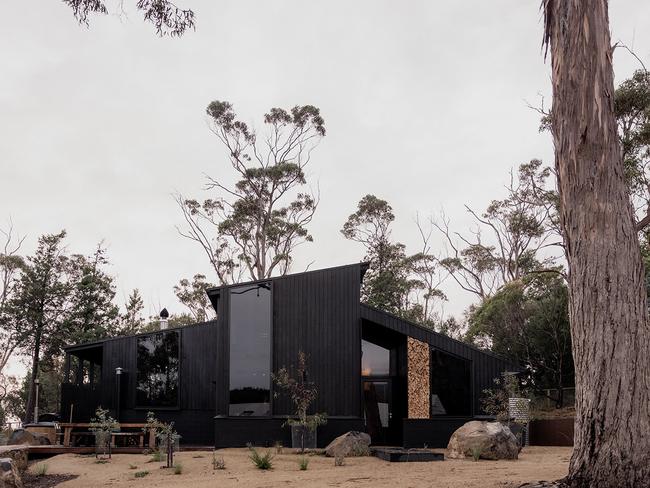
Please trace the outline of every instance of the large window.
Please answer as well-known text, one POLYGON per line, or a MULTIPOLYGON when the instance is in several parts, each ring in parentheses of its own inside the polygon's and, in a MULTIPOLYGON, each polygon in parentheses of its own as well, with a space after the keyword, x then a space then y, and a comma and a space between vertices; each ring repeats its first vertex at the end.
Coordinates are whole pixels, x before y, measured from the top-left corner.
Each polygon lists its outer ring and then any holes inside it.
POLYGON ((136 403, 138 407, 152 407, 173 408, 179 406, 179 360, 180 354, 179 335, 178 331, 163 331, 137 338, 137 372, 136 403))
POLYGON ((388 376, 390 373, 390 350, 362 339, 362 376, 388 376))
POLYGON ((468 416, 472 414, 472 407, 471 362, 433 349, 431 356, 431 373, 430 377, 431 389, 431 416, 443 415, 468 416))
POLYGON ((269 282, 244 286, 231 289, 230 294, 230 395, 229 416, 266 416, 271 414, 271 329, 272 325, 271 308, 271 294, 269 282))

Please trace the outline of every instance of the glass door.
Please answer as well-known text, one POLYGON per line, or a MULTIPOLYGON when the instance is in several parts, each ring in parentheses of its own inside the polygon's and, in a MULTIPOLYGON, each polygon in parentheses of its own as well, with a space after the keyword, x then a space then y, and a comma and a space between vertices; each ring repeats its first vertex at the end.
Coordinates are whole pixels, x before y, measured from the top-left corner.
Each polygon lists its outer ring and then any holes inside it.
POLYGON ((383 379, 379 380, 363 380, 364 409, 364 413, 367 431, 371 437, 373 445, 387 445, 389 442, 389 428, 392 423, 391 379, 383 379))

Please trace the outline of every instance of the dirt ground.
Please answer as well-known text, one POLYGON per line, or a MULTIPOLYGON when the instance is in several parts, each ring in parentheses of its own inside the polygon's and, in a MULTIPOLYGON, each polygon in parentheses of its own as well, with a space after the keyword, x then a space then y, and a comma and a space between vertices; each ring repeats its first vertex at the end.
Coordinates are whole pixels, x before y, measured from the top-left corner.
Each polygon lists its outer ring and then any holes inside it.
POLYGON ((523 450, 518 461, 493 461, 451 460, 417 463, 390 463, 373 457, 347 458, 344 466, 334 467, 334 459, 321 456, 309 456, 308 470, 300 472, 298 464, 299 455, 291 453, 276 454, 270 471, 257 470, 251 463, 246 449, 226 449, 217 451, 217 455, 223 457, 226 466, 225 470, 212 470, 212 452, 180 452, 175 457, 183 466, 182 474, 176 475, 172 469, 161 469, 162 463, 150 462, 151 456, 130 454, 114 455, 110 462, 97 464, 94 457, 66 454, 33 463, 29 469, 35 473, 39 463, 47 463, 47 476, 64 475, 79 475, 57 484, 57 488, 84 488, 104 486, 118 488, 134 487, 147 488, 183 487, 198 488, 244 488, 303 487, 323 488, 336 487, 385 487, 396 488, 419 487, 464 488, 515 487, 524 482, 558 479, 566 475, 572 448, 552 447, 531 447, 523 450), (144 477, 136 478, 135 473, 149 471, 144 477))

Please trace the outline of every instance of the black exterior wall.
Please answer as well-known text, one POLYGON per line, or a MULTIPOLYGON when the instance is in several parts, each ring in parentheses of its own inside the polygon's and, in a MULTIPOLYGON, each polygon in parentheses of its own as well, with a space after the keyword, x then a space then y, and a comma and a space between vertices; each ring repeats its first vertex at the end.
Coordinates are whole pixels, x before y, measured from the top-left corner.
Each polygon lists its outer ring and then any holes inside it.
MULTIPOLYGON (((366 268, 362 263, 270 279, 273 312, 271 372, 296 364, 299 350, 307 353, 309 377, 318 386, 318 396, 311 411, 328 414, 328 423, 318 429, 318 443, 321 447, 338 435, 350 430, 364 430, 361 367, 361 339, 391 342, 395 351, 395 366, 392 380, 395 394, 393 417, 398 428, 392 439, 409 447, 444 447, 452 431, 466 419, 447 417, 424 420, 400 420, 407 416, 407 362, 406 337, 411 336, 437 349, 470 361, 472 366, 472 390, 473 416, 481 413, 479 399, 481 391, 492 386, 492 380, 502 372, 516 370, 514 366, 492 355, 360 303, 360 283, 366 268)), ((257 445, 271 445, 277 441, 290 446, 290 430, 282 425, 293 411, 290 400, 283 391, 272 396, 272 417, 228 417, 229 395, 229 286, 207 290, 217 313, 217 320, 176 329, 180 335, 180 387, 178 408, 168 409, 139 408, 136 404, 136 353, 138 336, 120 337, 88 345, 72 346, 66 349, 71 355, 88 348, 101 348, 102 374, 101 383, 90 388, 85 385, 62 385, 61 418, 68 422, 71 409, 76 422, 88 421, 90 412, 99 404, 118 417, 116 368, 123 368, 119 420, 123 422, 144 421, 148 410, 152 410, 160 419, 173 422, 185 445, 243 446, 250 442, 257 445)))
POLYGON ((499 377, 504 372, 515 372, 520 371, 520 367, 502 359, 495 355, 459 341, 453 339, 386 312, 376 309, 362 303, 360 307, 362 320, 366 323, 376 324, 380 326, 429 344, 432 348, 471 361, 472 392, 473 404, 473 415, 483 415, 483 411, 480 402, 481 396, 483 391, 494 387, 494 379, 499 377))
MULTIPOLYGON (((318 385, 318 396, 313 406, 313 412, 323 412, 332 417, 341 416, 359 417, 361 413, 360 375, 361 334, 359 313, 360 289, 362 264, 352 265, 285 276, 272 279, 273 325, 273 357, 272 372, 296 364, 299 350, 307 354, 310 379, 318 385)), ((228 286, 207 291, 211 297, 220 296, 217 305, 219 309, 217 358, 216 415, 228 416, 229 372, 229 301, 228 286)), ((291 402, 283 392, 277 392, 278 396, 272 399, 274 416, 284 416, 293 414, 291 402)))
MULTIPOLYGON (((242 417, 224 417, 215 419, 215 448, 234 447, 244 447, 249 443, 259 446, 270 447, 279 442, 284 446, 291 446, 291 435, 290 428, 284 425, 285 419, 275 417, 253 419, 242 417)), ((327 424, 319 427, 317 433, 317 447, 324 447, 336 437, 351 430, 365 431, 364 419, 358 418, 343 419, 339 418, 329 418, 327 424)))
MULTIPOLYGON (((174 420, 176 429, 182 437, 181 442, 192 445, 211 445, 213 441, 213 422, 215 407, 214 361, 217 331, 217 323, 213 321, 175 329, 180 335, 180 390, 179 407, 171 409, 138 408, 135 400, 136 382, 136 350, 138 337, 147 334, 110 339, 96 345, 103 348, 102 375, 96 399, 86 395, 84 387, 76 388, 71 385, 62 385, 61 415, 62 421, 69 421, 71 409, 73 422, 88 422, 97 405, 109 409, 113 417, 119 417, 119 422, 143 422, 148 411, 153 411, 159 419, 166 421, 174 420), (119 367, 123 369, 121 380, 119 414, 117 407, 117 376, 114 371, 119 367), (90 406, 80 406, 81 402, 99 404, 90 406)), ((74 353, 75 347, 67 348, 67 353, 74 353)))
POLYGON ((464 424, 472 419, 472 417, 439 417, 441 418, 421 419, 403 419, 403 447, 410 448, 422 448, 426 446, 430 448, 446 448, 453 432, 464 424))

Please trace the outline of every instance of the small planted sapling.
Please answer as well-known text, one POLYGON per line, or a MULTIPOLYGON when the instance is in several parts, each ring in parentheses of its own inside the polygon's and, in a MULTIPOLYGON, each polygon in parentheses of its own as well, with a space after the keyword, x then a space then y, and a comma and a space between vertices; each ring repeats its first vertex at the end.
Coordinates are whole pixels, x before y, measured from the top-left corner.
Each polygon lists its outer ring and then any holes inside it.
MULTIPOLYGON (((143 431, 146 433, 153 431, 156 438, 159 442, 162 448, 166 449, 166 467, 171 468, 174 464, 173 460, 174 446, 180 438, 180 436, 174 429, 174 422, 166 423, 161 421, 156 418, 153 412, 147 412, 147 421, 143 431)), ((158 458, 160 458, 160 452, 158 451, 158 458)), ((157 454, 154 451, 154 456, 157 454)))
POLYGON ((292 378, 286 367, 281 368, 278 372, 272 375, 277 386, 288 392, 295 409, 295 418, 288 419, 286 423, 292 430, 292 447, 300 447, 300 453, 304 453, 308 438, 310 447, 316 447, 316 431, 318 426, 326 423, 326 415, 319 413, 308 415, 309 408, 317 396, 317 388, 314 382, 308 380, 307 361, 306 354, 301 350, 298 355, 298 364, 296 368, 296 377, 292 378))
POLYGON ((111 458, 111 440, 113 432, 119 432, 120 428, 120 424, 114 419, 108 415, 109 411, 98 406, 95 413, 95 417, 90 420, 89 430, 94 433, 95 439, 95 455, 97 458, 100 450, 104 456, 108 453, 108 457, 111 458))

